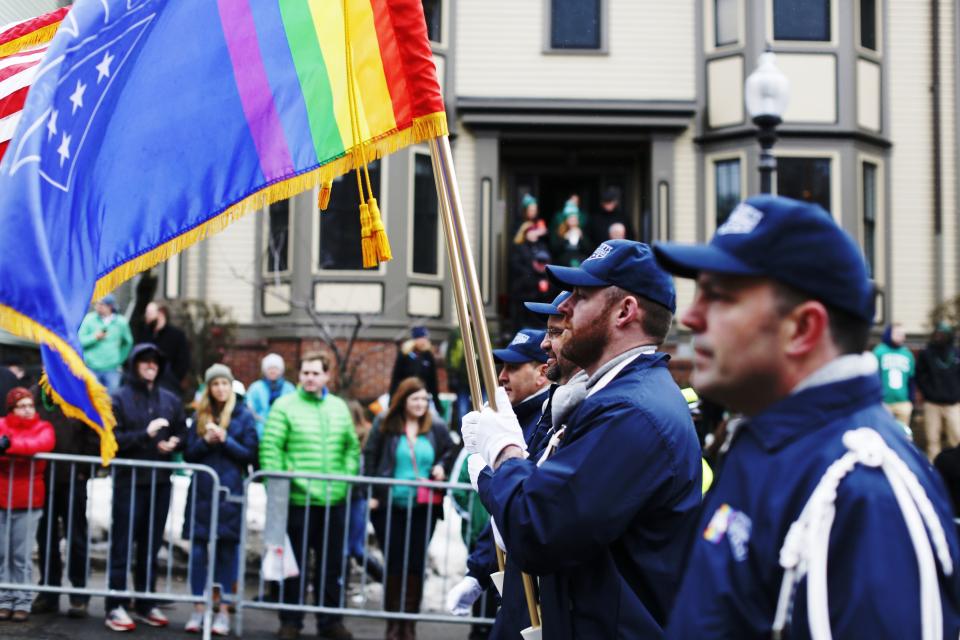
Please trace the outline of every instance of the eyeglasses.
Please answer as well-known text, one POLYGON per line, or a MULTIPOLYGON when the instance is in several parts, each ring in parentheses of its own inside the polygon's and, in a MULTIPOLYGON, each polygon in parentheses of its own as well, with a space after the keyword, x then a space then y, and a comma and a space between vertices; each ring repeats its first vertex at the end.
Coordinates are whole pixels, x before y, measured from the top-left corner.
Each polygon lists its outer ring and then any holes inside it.
POLYGON ((22 402, 16 404, 14 408, 15 410, 19 410, 34 409, 36 405, 32 402, 22 402))

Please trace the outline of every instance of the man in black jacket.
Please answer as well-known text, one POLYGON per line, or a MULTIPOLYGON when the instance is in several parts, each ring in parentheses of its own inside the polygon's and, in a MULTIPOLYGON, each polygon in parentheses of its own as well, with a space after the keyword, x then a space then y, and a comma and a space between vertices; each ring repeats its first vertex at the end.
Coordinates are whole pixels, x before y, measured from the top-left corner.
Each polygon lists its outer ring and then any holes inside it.
MULTIPOLYGON (((117 421, 115 432, 118 448, 117 457, 145 461, 170 461, 173 453, 182 449, 186 434, 185 417, 180 398, 158 384, 165 363, 163 353, 152 343, 143 343, 135 346, 130 356, 130 381, 113 394, 113 411, 117 421)), ((170 470, 123 467, 115 464, 113 468, 113 498, 109 577, 109 589, 126 590, 129 545, 135 545, 134 590, 139 591, 154 591, 157 573, 156 558, 161 544, 170 502, 170 470)), ((126 598, 107 597, 105 626, 115 631, 131 631, 136 626, 125 610, 126 598)), ((152 599, 137 599, 135 612, 141 621, 151 626, 166 626, 169 622, 152 599)))
POLYGON ((960 446, 960 355, 954 345, 954 334, 951 325, 940 323, 932 335, 927 347, 918 354, 916 369, 916 383, 923 396, 924 402, 924 423, 926 436, 927 454, 932 462, 941 450, 944 433, 950 447, 960 446))
POLYGON ((160 305, 155 302, 150 302, 146 307, 144 314, 144 326, 142 335, 137 336, 137 343, 152 343, 163 353, 167 361, 167 365, 160 376, 159 384, 179 397, 183 395, 182 381, 190 369, 191 359, 190 346, 183 331, 169 322, 169 309, 164 305, 160 305))

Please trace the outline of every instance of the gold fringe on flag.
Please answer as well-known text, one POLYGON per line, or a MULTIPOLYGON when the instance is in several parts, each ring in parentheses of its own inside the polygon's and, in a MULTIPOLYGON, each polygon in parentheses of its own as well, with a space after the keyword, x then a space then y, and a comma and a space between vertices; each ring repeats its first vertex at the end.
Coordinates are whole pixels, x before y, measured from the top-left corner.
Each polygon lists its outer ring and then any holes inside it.
POLYGON ((83 380, 91 404, 105 423, 102 427, 93 422, 83 411, 66 401, 50 387, 45 372, 40 382, 43 388, 60 407, 66 417, 80 420, 99 434, 101 458, 105 466, 116 455, 117 445, 113 432, 116 422, 112 412, 111 400, 106 388, 95 379, 84 363, 82 358, 67 342, 39 323, 8 306, 0 305, 0 326, 11 333, 34 342, 44 344, 58 353, 73 374, 83 380))
POLYGON ((59 21, 40 28, 28 34, 0 45, 0 58, 14 54, 24 49, 45 43, 51 40, 62 22, 59 21))

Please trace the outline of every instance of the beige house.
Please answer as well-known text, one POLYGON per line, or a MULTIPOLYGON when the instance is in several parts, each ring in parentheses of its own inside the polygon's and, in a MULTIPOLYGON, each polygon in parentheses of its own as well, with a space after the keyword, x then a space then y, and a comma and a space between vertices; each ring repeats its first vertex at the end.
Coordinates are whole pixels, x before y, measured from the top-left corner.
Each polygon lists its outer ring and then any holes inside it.
MULTIPOLYGON (((792 96, 774 151, 779 163, 773 182, 776 192, 821 202, 860 243, 881 294, 877 325, 898 319, 915 337, 928 331, 928 312, 939 302, 960 292, 960 230, 958 226, 958 18, 958 0, 424 0, 430 36, 448 107, 456 165, 488 314, 496 330, 508 305, 509 277, 505 266, 522 196, 532 192, 548 219, 571 193, 578 193, 586 211, 597 210, 600 191, 611 185, 622 188, 624 205, 641 240, 705 241, 737 200, 758 191, 758 144, 742 98, 744 81, 767 46, 777 54, 777 65, 790 80, 792 96)), ((416 323, 442 331, 456 323, 427 148, 415 146, 375 164, 373 175, 396 259, 375 270, 360 269, 356 198, 348 179, 337 183, 330 212, 316 211, 316 193, 306 193, 243 221, 165 264, 162 290, 166 298, 198 297, 229 306, 251 350, 261 351, 282 342, 290 352, 317 335, 316 317, 347 328, 360 314, 364 336, 374 343, 397 339, 416 323)), ((689 283, 679 284, 681 311, 693 295, 689 283)), ((681 354, 688 339, 680 328, 673 335, 681 354)))

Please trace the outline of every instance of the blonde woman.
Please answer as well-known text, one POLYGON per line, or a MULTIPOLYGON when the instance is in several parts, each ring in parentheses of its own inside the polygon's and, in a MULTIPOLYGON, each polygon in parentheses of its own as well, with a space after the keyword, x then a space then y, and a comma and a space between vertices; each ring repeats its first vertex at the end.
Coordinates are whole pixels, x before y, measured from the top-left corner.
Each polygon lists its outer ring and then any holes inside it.
MULTIPOLYGON (((220 486, 234 495, 242 495, 244 478, 248 466, 256 461, 258 456, 258 439, 253 414, 233 391, 233 374, 224 364, 214 364, 205 372, 205 389, 199 401, 192 427, 188 432, 184 458, 188 462, 210 466, 219 476, 220 486)), ((213 621, 212 631, 215 635, 227 636, 230 629, 227 601, 234 592, 238 571, 241 506, 220 497, 216 555, 212 560, 208 558, 207 547, 210 536, 210 515, 214 498, 212 480, 210 474, 196 473, 193 478, 185 510, 183 537, 188 540, 193 533, 191 556, 191 588, 194 595, 203 595, 209 562, 214 561, 214 582, 220 586, 221 599, 219 609, 213 621)), ((197 604, 185 628, 187 632, 197 633, 202 629, 204 606, 197 604)))

